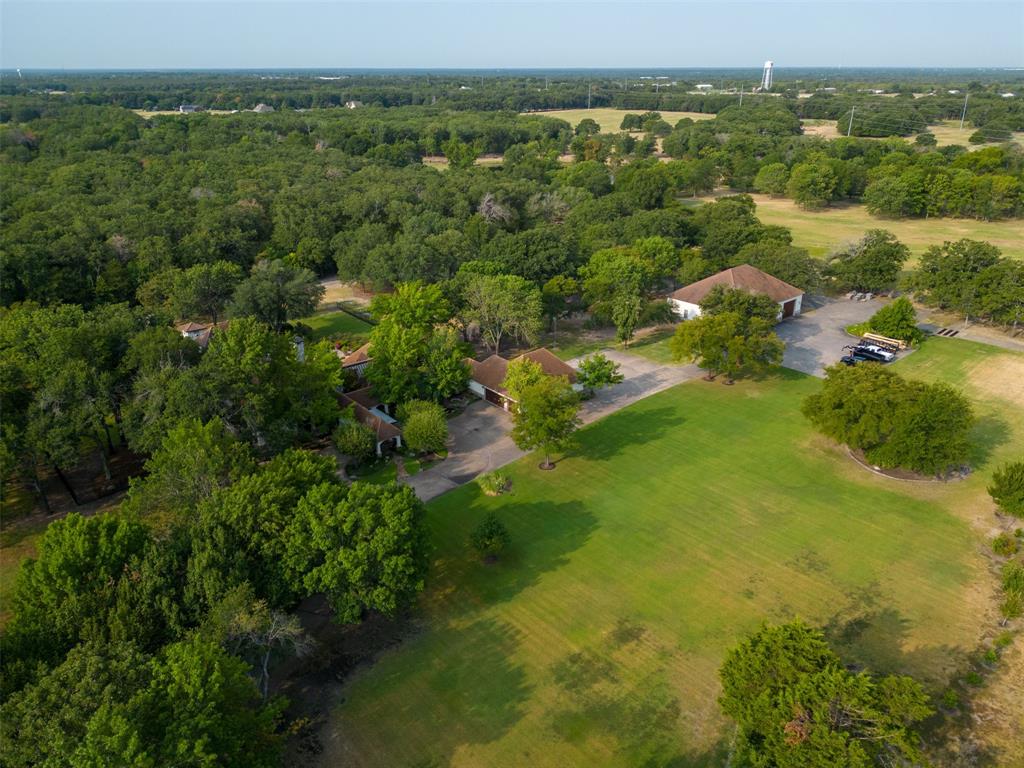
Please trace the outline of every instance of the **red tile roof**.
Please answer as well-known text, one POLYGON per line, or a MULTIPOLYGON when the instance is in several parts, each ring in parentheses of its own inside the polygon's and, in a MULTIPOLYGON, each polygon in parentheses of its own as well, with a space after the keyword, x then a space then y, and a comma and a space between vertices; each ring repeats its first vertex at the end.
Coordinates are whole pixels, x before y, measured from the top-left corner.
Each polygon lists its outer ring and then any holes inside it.
POLYGON ((342 364, 343 368, 352 366, 368 362, 371 358, 369 354, 370 342, 363 345, 342 359, 342 364))
POLYGON ((340 405, 344 408, 352 406, 355 417, 361 423, 371 428, 376 433, 376 440, 380 442, 400 436, 401 432, 399 428, 376 415, 368 408, 351 396, 356 393, 341 394, 337 393, 337 399, 340 405))
POLYGON ((765 294, 777 302, 783 302, 800 296, 805 292, 746 263, 723 271, 679 289, 670 295, 670 298, 684 302, 699 305, 715 286, 721 285, 755 294, 765 294))

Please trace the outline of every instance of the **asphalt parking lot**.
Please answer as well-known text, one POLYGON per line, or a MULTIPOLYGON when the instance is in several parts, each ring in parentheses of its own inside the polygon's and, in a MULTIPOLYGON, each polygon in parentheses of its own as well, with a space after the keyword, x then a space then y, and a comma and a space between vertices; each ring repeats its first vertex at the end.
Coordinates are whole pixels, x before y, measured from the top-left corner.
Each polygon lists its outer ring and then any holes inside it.
POLYGON ((800 316, 786 320, 777 326, 776 332, 786 345, 783 361, 784 366, 819 377, 824 377, 824 368, 837 362, 845 354, 843 347, 856 342, 844 330, 846 326, 866 321, 889 299, 874 299, 866 301, 856 301, 843 298, 836 299, 814 298, 812 303, 805 298, 805 307, 814 306, 805 310, 800 316))

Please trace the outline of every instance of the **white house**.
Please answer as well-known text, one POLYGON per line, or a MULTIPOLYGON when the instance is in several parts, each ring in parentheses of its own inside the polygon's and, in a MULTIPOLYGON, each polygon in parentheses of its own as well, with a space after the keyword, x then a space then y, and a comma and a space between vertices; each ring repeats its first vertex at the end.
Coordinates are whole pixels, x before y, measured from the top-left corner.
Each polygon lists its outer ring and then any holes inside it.
MULTIPOLYGON (((509 394, 503 385, 511 361, 495 354, 482 361, 477 361, 469 358, 465 359, 471 370, 469 385, 469 390, 482 399, 499 406, 506 410, 510 410, 511 404, 517 402, 509 394)), ((517 356, 514 360, 528 359, 540 365, 545 374, 552 376, 565 376, 576 391, 583 387, 576 383, 576 374, 574 369, 545 348, 539 348, 517 356)))
POLYGON ((752 266, 745 264, 728 269, 679 289, 668 296, 668 300, 674 311, 683 319, 691 319, 701 314, 700 304, 716 286, 722 285, 728 288, 742 290, 752 294, 762 294, 768 296, 780 304, 778 320, 801 314, 803 291, 752 266))
POLYGON ((252 111, 256 113, 270 113, 275 111, 274 107, 270 105, 263 103, 258 103, 252 111))
POLYGON ((696 84, 695 88, 699 91, 708 91, 712 90, 714 86, 712 84, 704 83, 696 84))

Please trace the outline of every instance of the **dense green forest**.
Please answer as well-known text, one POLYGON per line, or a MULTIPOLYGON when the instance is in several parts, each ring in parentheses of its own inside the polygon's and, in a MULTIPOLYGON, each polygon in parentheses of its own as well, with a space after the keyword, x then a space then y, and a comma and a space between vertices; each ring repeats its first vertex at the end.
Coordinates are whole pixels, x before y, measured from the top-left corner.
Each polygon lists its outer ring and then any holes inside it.
MULTIPOLYGON (((608 76, 593 103, 636 109, 619 132, 522 111, 587 104, 586 80, 418 78, 367 76, 345 81, 200 75, 49 78, 6 79, 0 97, 0 395, 4 408, 0 452, 4 482, 31 494, 36 509, 49 510, 48 481, 57 478, 74 494, 67 476, 94 461, 112 490, 118 478, 132 480, 117 514, 65 517, 51 525, 18 575, 3 638, 0 728, 13 765, 274 765, 282 748, 281 703, 270 694, 271 659, 303 654, 308 647, 294 609, 321 594, 343 624, 403 614, 422 589, 429 560, 421 503, 407 486, 341 481, 334 460, 317 452, 345 414, 336 397, 345 375, 330 342, 314 341, 299 321, 314 312, 324 292, 317 279, 331 274, 387 294, 373 302, 375 361, 368 378, 388 407, 441 401, 464 388, 470 325, 497 351, 504 335, 527 342, 543 324, 581 310, 628 342, 638 327, 666 320, 665 290, 747 262, 810 291, 893 290, 908 252, 889 233, 875 231, 824 263, 793 245, 789 230, 761 223, 749 191, 789 196, 809 209, 858 198, 879 215, 1002 218, 1024 214, 1024 156, 1018 146, 998 140, 978 151, 901 138, 960 112, 959 95, 867 101, 854 82, 835 95, 750 97, 662 93, 648 84, 619 91, 608 76), (828 140, 801 133, 802 116, 839 120, 857 105, 869 118, 849 137, 828 140), (185 101, 225 110, 272 103, 276 112, 140 116, 129 108, 170 109, 185 101), (185 320, 213 323, 217 329, 203 350, 173 326, 185 320), (715 112, 713 120, 666 122, 657 109, 715 112), (684 199, 723 186, 735 193, 695 208, 684 199), (501 156, 495 167, 476 163, 483 155, 501 156), (355 109, 332 109, 348 99, 366 103, 355 109), (422 162, 440 156, 448 161, 442 170, 422 162)), ((984 243, 965 241, 932 249, 909 285, 927 301, 1005 326, 1019 324, 1024 283, 1021 267, 984 243)), ((975 125, 987 139, 1024 126, 1019 100, 1000 99, 997 83, 977 84, 975 125)))

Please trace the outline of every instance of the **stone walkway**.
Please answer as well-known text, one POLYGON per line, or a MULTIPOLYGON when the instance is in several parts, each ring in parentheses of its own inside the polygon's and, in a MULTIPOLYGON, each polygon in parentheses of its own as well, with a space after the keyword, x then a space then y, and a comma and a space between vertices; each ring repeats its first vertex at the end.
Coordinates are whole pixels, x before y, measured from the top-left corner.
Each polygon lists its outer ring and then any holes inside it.
MULTIPOLYGON (((463 413, 449 421, 451 452, 446 460, 409 478, 406 482, 426 501, 471 481, 480 474, 500 468, 522 457, 525 453, 516 447, 510 436, 512 426, 510 414, 493 405, 482 401, 474 401, 463 413)), ((658 392, 701 375, 702 371, 695 365, 669 365, 656 363, 624 351, 607 349, 603 353, 618 364, 625 379, 622 383, 598 392, 594 398, 584 403, 580 416, 583 423, 588 424, 658 392)), ((575 367, 579 359, 568 361, 575 367)))

